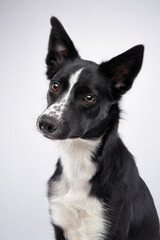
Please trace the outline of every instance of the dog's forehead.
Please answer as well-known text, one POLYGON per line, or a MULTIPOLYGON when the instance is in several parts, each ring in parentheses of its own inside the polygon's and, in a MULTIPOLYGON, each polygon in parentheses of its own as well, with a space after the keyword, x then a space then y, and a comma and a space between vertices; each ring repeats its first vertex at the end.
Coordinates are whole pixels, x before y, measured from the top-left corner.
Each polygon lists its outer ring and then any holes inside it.
POLYGON ((95 75, 97 71, 97 67, 98 65, 96 63, 84 60, 79 60, 81 61, 75 61, 75 62, 64 65, 55 75, 52 80, 67 81, 71 82, 70 81, 71 78, 72 82, 76 77, 76 82, 80 82, 84 80, 84 79, 91 78, 91 76, 95 75), (82 69, 83 70, 79 72, 80 71, 78 70, 82 69), (77 76, 77 73, 78 71, 79 73, 77 76))
POLYGON ((84 67, 80 68, 70 75, 69 80, 69 82, 70 88, 74 88, 73 87, 76 83, 80 81, 80 77, 84 68, 82 68, 84 67))

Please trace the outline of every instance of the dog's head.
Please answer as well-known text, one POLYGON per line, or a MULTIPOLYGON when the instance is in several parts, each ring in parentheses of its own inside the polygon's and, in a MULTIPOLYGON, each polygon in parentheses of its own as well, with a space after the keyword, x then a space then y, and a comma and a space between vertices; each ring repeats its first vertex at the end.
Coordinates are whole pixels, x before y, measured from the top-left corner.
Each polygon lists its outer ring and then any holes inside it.
POLYGON ((59 139, 76 138, 93 139, 99 137, 116 125, 119 117, 119 113, 118 102, 124 93, 131 88, 133 81, 140 70, 142 63, 144 48, 141 44, 134 47, 120 55, 106 62, 104 62, 99 65, 93 62, 81 59, 73 43, 65 30, 59 21, 55 17, 51 17, 51 23, 52 27, 50 37, 49 39, 48 52, 46 59, 47 69, 47 76, 50 81, 47 97, 48 105, 47 109, 42 113, 38 119, 37 123, 39 131, 45 136, 52 139, 59 139))

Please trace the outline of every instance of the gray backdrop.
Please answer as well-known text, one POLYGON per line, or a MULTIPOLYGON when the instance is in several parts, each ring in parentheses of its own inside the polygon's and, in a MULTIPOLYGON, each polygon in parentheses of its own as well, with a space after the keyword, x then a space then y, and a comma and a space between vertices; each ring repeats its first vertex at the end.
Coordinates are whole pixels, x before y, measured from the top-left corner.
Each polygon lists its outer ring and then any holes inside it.
POLYGON ((66 0, 13 0, 0 0, 0 64, 1 68, 0 75, 0 125, 1 129, 0 150, 0 239, 7 240, 36 240, 53 239, 53 233, 49 221, 46 183, 53 171, 58 154, 56 144, 44 138, 36 131, 36 118, 46 106, 46 92, 48 85, 45 75, 45 58, 50 27, 49 19, 53 15, 57 16, 62 22, 79 50, 82 57, 97 62, 108 59, 120 53, 137 44, 144 44, 146 48, 143 67, 135 82, 132 90, 125 95, 121 104, 123 109, 119 131, 125 143, 135 157, 141 175, 148 185, 154 198, 157 209, 160 216, 160 176, 159 172, 160 168, 160 112, 160 79, 159 75, 160 67, 159 57, 160 53, 160 1, 152 0, 98 0, 66 0))

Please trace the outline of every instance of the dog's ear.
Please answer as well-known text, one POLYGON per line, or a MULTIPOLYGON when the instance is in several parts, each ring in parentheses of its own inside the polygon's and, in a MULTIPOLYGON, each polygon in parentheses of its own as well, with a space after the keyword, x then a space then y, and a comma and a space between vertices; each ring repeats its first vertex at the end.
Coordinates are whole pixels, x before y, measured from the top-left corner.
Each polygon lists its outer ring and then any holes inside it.
POLYGON ((72 41, 68 35, 64 28, 57 18, 53 17, 50 20, 52 28, 51 31, 49 39, 48 48, 48 53, 46 59, 46 63, 48 68, 52 68, 53 71, 67 60, 68 59, 73 60, 78 57, 79 57, 78 53, 72 41))
POLYGON ((118 99, 120 98, 122 94, 123 94, 131 88, 133 81, 139 72, 140 71, 143 59, 144 47, 143 45, 138 45, 121 54, 107 62, 103 62, 99 67, 99 71, 104 75, 110 80, 113 87, 113 93, 115 98, 118 99))

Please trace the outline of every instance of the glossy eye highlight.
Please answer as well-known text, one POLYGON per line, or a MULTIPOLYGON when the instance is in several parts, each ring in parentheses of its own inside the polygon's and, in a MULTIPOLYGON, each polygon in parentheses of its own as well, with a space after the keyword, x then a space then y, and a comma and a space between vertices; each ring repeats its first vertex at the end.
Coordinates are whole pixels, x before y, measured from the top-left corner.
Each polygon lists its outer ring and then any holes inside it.
POLYGON ((83 100, 88 103, 92 103, 95 102, 95 97, 91 95, 86 95, 88 96, 85 96, 83 100))
POLYGON ((54 82, 51 86, 52 91, 54 92, 58 92, 60 88, 60 85, 56 82, 54 82))

